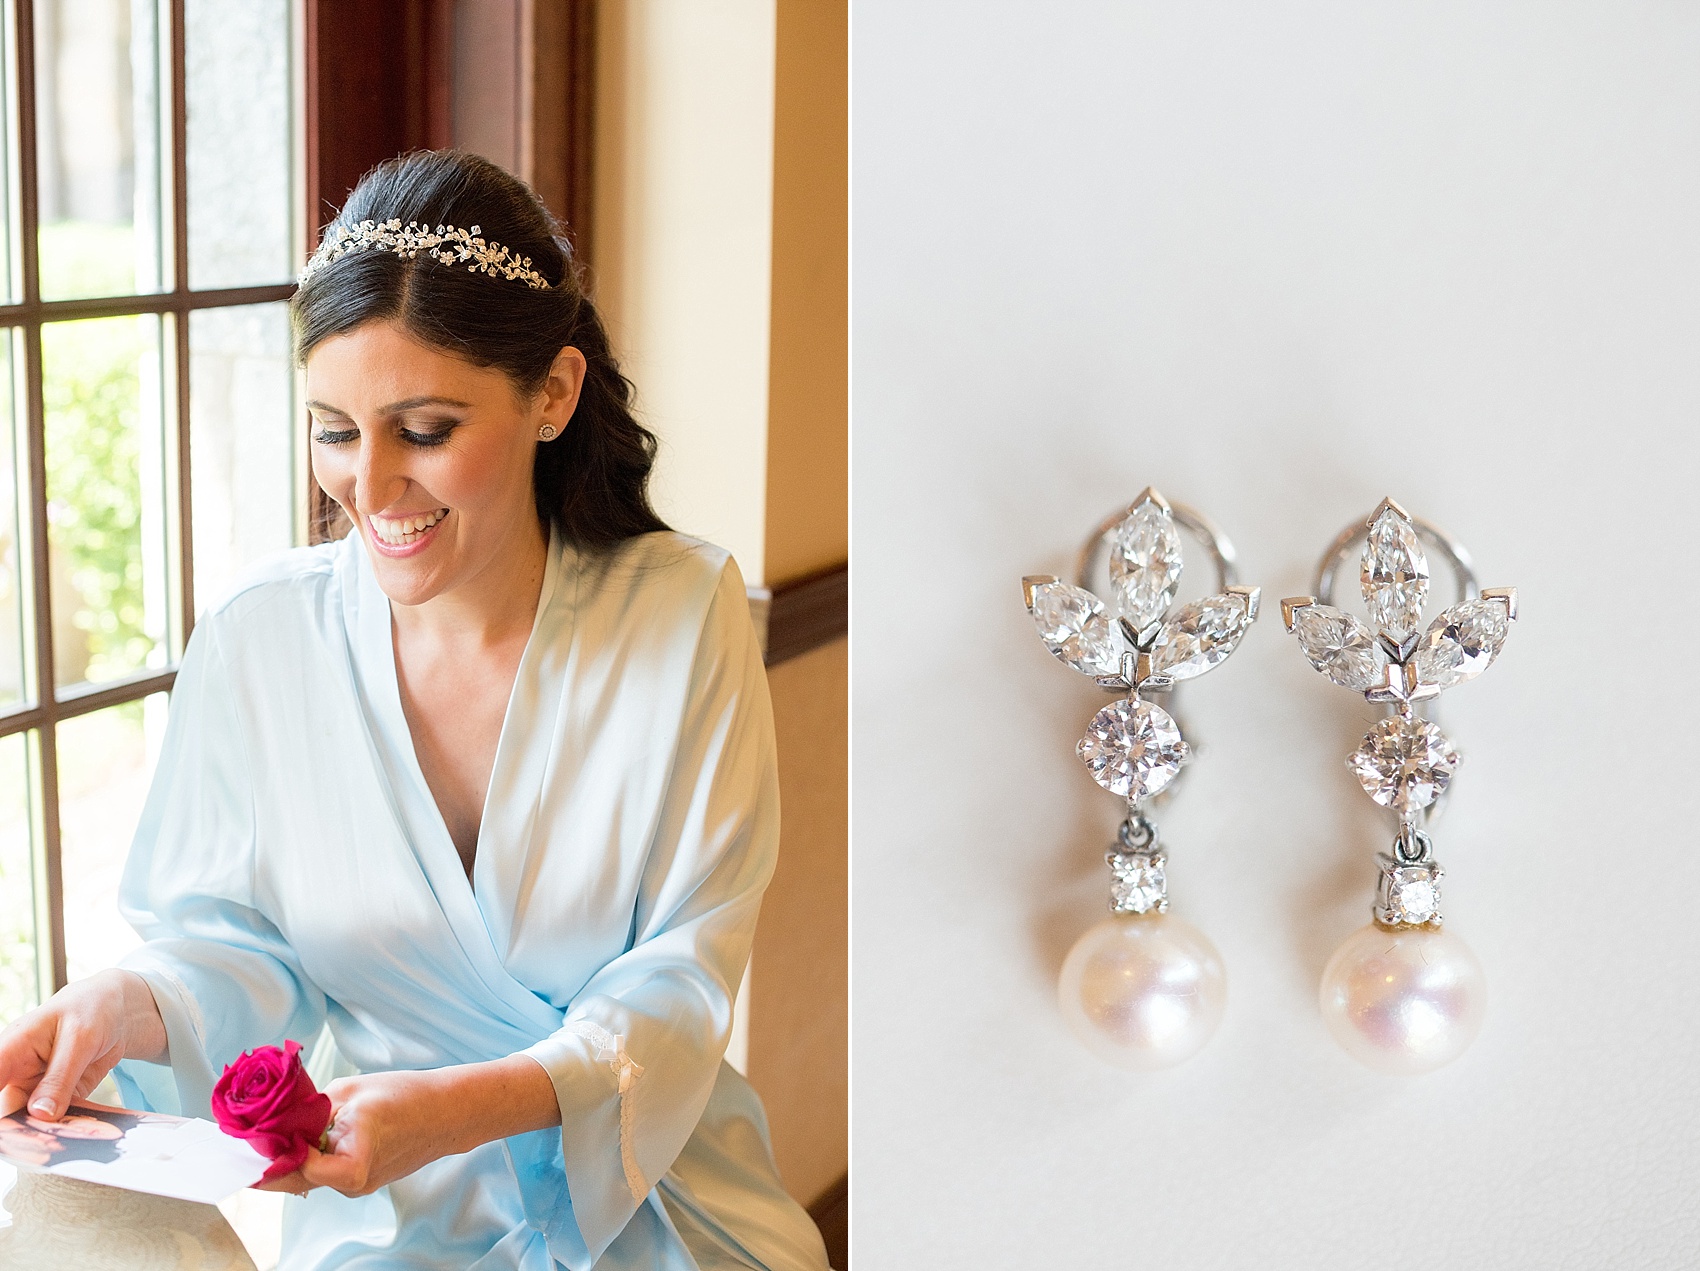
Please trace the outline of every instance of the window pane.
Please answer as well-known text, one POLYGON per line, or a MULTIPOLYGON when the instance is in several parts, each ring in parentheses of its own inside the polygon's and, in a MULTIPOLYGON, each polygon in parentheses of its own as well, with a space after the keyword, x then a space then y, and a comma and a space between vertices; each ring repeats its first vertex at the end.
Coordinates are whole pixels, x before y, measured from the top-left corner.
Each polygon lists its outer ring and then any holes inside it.
POLYGON ((149 315, 49 324, 42 329, 49 539, 56 685, 109 680, 165 663, 168 645, 167 505, 163 458, 159 318, 149 315))
POLYGON ((0 738, 0 1027, 35 1005, 39 999, 40 973, 37 960, 36 908, 29 767, 24 734, 15 734, 0 738))
POLYGON ((198 610, 218 600, 241 568, 262 555, 290 547, 294 541, 294 464, 300 440, 293 415, 294 390, 287 303, 194 311, 190 317, 191 467, 194 587, 198 610))
MULTIPOLYGON (((14 191, 12 176, 16 156, 12 153, 13 136, 10 127, 0 126, 0 301, 15 303, 23 298, 16 243, 13 236, 14 191)), ((15 7, 11 0, 3 0, 0 4, 0 22, 5 26, 0 32, 0 102, 14 103, 16 90, 11 71, 14 64, 12 49, 15 26, 15 7)))
POLYGON ((156 762, 167 716, 167 696, 161 693, 64 721, 57 729, 60 805, 61 853, 65 908, 67 971, 71 982, 112 964, 142 942, 116 909, 118 886, 156 762))
POLYGON ((17 398, 14 379, 18 333, 14 330, 0 330, 0 710, 9 709, 34 696, 26 682, 26 643, 31 637, 25 630, 23 597, 28 584, 26 554, 20 531, 19 510, 28 500, 20 497, 20 477, 26 471, 18 446, 15 409, 17 398))
POLYGON ((154 292, 161 288, 159 21, 156 6, 148 0, 38 0, 34 7, 41 293, 48 299, 154 292))
POLYGON ((279 283, 292 276, 291 225, 291 0, 249 0, 234 6, 227 0, 187 0, 185 11, 189 257, 189 285, 197 289, 279 283))

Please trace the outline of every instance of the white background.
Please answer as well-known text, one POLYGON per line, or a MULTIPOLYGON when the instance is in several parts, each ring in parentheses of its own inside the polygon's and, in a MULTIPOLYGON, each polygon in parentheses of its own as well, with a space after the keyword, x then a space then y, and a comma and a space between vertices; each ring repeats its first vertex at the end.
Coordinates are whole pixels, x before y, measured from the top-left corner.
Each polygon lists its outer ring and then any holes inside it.
MULTIPOLYGON (((1700 854, 1696 739, 1700 378, 1700 5, 1671 3, 1001 4, 860 0, 854 7, 854 1256, 862 1268, 1609 1268, 1700 1266, 1700 854), (1230 972, 1229 1012, 1210 1047, 1179 1069, 1140 1077, 1102 1065, 1064 1033, 1052 989, 1065 950, 1104 910, 1116 800, 1093 785, 1071 749, 1103 695, 1045 652, 1019 600, 1020 575, 1064 572, 1084 531, 1148 483, 1216 518, 1240 546, 1245 581, 1265 588, 1265 614, 1233 659, 1187 689, 1180 704, 1199 755, 1162 816, 1174 911, 1212 935, 1230 972), (1483 585, 1517 585, 1523 613, 1498 664, 1445 697, 1438 718, 1466 755, 1435 845, 1447 869, 1446 917, 1488 969, 1489 1022, 1465 1058, 1425 1079, 1382 1078, 1356 1066, 1324 1034, 1314 988, 1330 950, 1369 917, 1375 855, 1391 830, 1342 765, 1374 711, 1312 671, 1280 624, 1278 598, 1303 592, 1323 544, 1389 493, 1472 549, 1483 585)), ((1185 592, 1203 590, 1208 569, 1191 542, 1185 592)))

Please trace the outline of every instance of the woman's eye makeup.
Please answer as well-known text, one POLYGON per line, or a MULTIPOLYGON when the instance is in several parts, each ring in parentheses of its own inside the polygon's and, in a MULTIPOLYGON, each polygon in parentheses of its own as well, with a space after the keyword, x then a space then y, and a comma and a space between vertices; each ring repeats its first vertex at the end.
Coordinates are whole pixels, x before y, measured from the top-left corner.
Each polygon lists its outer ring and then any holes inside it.
POLYGON ((443 420, 429 422, 420 427, 403 426, 400 430, 400 436, 410 444, 422 447, 439 446, 448 440, 459 421, 443 420))
MULTIPOLYGON (((446 442, 460 421, 456 420, 426 421, 419 426, 402 425, 398 429, 399 437, 410 445, 423 448, 438 446, 446 442)), ((327 445, 337 445, 355 440, 360 435, 357 428, 338 428, 325 421, 316 421, 315 442, 327 445)))

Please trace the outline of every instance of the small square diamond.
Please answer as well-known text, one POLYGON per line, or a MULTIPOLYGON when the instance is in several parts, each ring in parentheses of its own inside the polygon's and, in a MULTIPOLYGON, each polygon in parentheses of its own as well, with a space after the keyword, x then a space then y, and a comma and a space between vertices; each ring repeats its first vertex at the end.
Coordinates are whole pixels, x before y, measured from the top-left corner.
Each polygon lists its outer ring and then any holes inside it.
POLYGON ((1439 880, 1444 872, 1438 864, 1404 865, 1384 857, 1375 918, 1387 925, 1422 925, 1440 922, 1440 895, 1439 880))
POLYGON ((1160 852, 1109 853, 1106 858, 1112 870, 1111 907, 1113 912, 1142 914, 1153 911, 1163 912, 1167 909, 1166 886, 1166 855, 1160 852))

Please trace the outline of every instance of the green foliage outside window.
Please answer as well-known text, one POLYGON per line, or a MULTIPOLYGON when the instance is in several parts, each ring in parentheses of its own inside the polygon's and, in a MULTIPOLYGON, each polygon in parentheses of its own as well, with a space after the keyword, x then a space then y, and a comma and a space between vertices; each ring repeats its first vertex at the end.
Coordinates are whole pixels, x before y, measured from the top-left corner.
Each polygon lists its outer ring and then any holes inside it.
MULTIPOLYGON (((49 514, 55 568, 64 570, 78 602, 69 622, 86 640, 86 670, 80 666, 84 649, 58 648, 60 682, 111 679, 144 666, 154 643, 147 633, 144 607, 139 413, 142 360, 154 351, 143 318, 126 317, 53 324, 43 327, 43 381, 49 514)), ((53 226, 51 249, 44 230, 43 264, 73 280, 81 293, 112 294, 134 284, 128 249, 129 229, 68 224, 53 226)))
POLYGON ((61 668, 59 679, 109 679, 145 664, 152 643, 145 631, 138 436, 139 361, 149 349, 135 317, 69 323, 43 329, 50 536, 80 603, 71 621, 87 637, 87 675, 75 675, 75 665, 61 668))
MULTIPOLYGON (((143 586, 140 407, 143 363, 155 350, 145 319, 125 317, 51 324, 42 328, 47 479, 54 587, 56 652, 60 682, 109 679, 144 666, 154 644, 146 629, 143 586)), ((25 740, 19 735, 0 739, 0 1025, 33 1006, 38 996, 37 938, 25 740)), ((45 294, 114 295, 134 290, 129 227, 63 224, 43 227, 41 261, 45 294)), ((139 727, 140 702, 117 714, 111 726, 139 727)))

